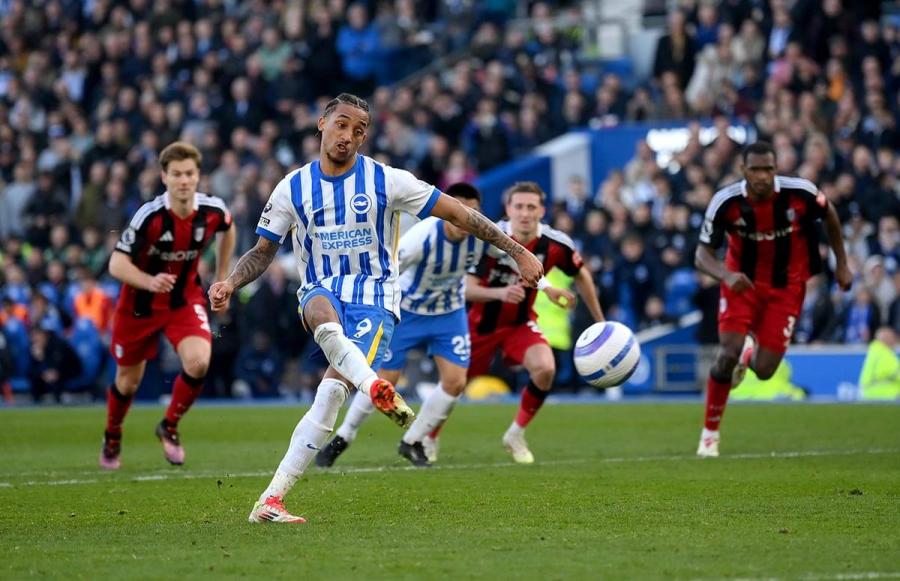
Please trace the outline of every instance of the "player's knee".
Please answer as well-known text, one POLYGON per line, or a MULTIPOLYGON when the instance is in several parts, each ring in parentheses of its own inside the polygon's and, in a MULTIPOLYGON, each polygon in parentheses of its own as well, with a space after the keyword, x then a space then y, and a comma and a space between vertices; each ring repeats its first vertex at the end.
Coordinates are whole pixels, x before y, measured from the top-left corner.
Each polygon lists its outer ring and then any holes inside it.
POLYGON ((321 323, 314 327, 314 339, 317 344, 321 345, 330 338, 343 334, 343 328, 339 323, 331 321, 321 323))
POLYGON ((724 351, 718 355, 711 370, 711 373, 714 379, 718 381, 730 381, 730 379, 734 369, 738 362, 738 358, 737 354, 731 354, 724 351))
POLYGON ((532 381, 540 388, 549 388, 552 384, 555 373, 555 365, 552 363, 544 363, 532 371, 531 376, 532 381))
POLYGON ((201 378, 206 376, 209 366, 209 358, 198 357, 196 358, 192 358, 183 362, 183 369, 186 374, 194 378, 201 378))
POLYGON ((116 389, 123 395, 130 396, 137 392, 142 377, 131 374, 117 374, 115 380, 116 389))
POLYGON ((754 367, 754 371, 760 380, 767 380, 771 378, 774 374, 777 368, 777 363, 765 362, 760 362, 754 367))
POLYGON ((454 396, 458 396, 462 394, 466 386, 465 376, 458 378, 443 378, 441 381, 441 388, 448 394, 454 396))

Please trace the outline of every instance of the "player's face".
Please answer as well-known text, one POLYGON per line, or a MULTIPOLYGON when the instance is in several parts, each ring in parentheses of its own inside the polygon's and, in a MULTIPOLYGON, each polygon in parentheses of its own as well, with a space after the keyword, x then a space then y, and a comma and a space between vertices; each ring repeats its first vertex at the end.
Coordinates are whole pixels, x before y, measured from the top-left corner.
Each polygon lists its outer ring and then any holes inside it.
POLYGON ((539 194, 531 192, 512 192, 506 205, 506 213, 510 220, 513 232, 517 238, 536 236, 539 225, 545 214, 545 207, 542 202, 539 194))
POLYGON ((170 161, 166 170, 161 173, 161 179, 172 197, 177 200, 182 202, 192 199, 197 190, 200 177, 199 169, 196 163, 193 159, 184 159, 186 160, 170 161))
MULTIPOLYGON (((468 232, 447 222, 448 234, 453 240, 461 240, 468 236, 468 232)), ((464 205, 476 210, 480 211, 480 204, 478 200, 474 199, 458 198, 454 198, 464 205)))
POLYGON ((774 191, 774 182, 776 170, 774 155, 770 153, 760 154, 755 154, 751 153, 747 157, 746 161, 743 167, 743 172, 749 192, 758 197, 769 197, 774 191))
POLYGON ((342 167, 350 163, 354 158, 359 148, 366 141, 369 116, 367 112, 354 106, 341 103, 326 117, 321 117, 318 122, 318 128, 322 135, 321 154, 338 167, 342 167))

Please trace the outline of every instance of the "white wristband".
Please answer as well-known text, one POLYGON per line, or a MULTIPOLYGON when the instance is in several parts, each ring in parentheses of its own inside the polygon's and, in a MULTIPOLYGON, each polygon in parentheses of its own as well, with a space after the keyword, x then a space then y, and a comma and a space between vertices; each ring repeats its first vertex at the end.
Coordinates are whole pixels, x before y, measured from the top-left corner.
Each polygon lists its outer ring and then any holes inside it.
POLYGON ((538 290, 545 290, 549 288, 552 288, 552 286, 549 282, 545 277, 543 277, 538 281, 536 286, 538 290))

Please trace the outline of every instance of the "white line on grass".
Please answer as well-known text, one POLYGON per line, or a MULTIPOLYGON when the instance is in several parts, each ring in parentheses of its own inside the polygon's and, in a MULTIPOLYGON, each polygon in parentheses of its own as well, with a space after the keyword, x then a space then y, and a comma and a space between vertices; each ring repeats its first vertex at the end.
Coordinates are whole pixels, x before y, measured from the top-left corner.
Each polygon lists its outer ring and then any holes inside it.
MULTIPOLYGON (((574 464, 605 463, 627 463, 681 461, 701 461, 710 462, 734 460, 748 460, 773 458, 786 459, 829 456, 870 455, 890 454, 899 453, 900 449, 877 449, 788 451, 781 452, 736 454, 727 456, 719 460, 700 459, 692 455, 644 456, 599 458, 581 458, 539 462, 535 467, 574 464)), ((32 480, 18 483, 10 482, 0 482, 0 488, 44 486, 59 486, 93 484, 102 482, 107 483, 139 482, 217 478, 248 478, 270 476, 273 471, 223 472, 208 472, 165 471, 167 472, 131 476, 123 479, 103 479, 97 478, 50 480, 32 480)), ((404 465, 387 465, 389 466, 357 467, 350 466, 317 472, 321 474, 328 473, 343 475, 348 474, 362 474, 421 470, 412 466, 404 465)), ((467 470, 515 467, 520 466, 513 462, 458 464, 435 465, 431 470, 467 470)))
MULTIPOLYGON (((900 572, 852 572, 848 573, 812 573, 797 577, 790 577, 793 579, 798 579, 802 581, 848 581, 865 580, 896 579, 900 578, 900 572)), ((731 581, 784 581, 784 578, 774 577, 744 577, 740 578, 731 578, 731 581)), ((690 581, 718 581, 725 578, 697 578, 690 581)))

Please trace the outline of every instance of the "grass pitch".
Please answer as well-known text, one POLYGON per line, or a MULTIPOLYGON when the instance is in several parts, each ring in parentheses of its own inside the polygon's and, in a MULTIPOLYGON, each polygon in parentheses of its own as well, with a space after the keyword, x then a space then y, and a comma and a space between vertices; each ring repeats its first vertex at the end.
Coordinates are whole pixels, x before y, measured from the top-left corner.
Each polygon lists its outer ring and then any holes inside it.
POLYGON ((288 508, 309 518, 308 525, 264 526, 247 524, 248 512, 282 456, 302 407, 196 407, 181 425, 188 463, 180 469, 167 466, 152 432, 162 408, 135 408, 126 421, 122 470, 111 475, 95 469, 105 412, 100 408, 0 409, 0 578, 206 578, 633 579, 717 579, 721 578, 846 579, 900 578, 900 406, 840 405, 732 405, 725 416, 721 459, 694 459, 702 412, 700 404, 546 405, 527 434, 538 464, 514 466, 498 441, 515 412, 512 405, 459 406, 443 435, 439 468, 413 471, 395 452, 400 432, 383 417, 373 417, 333 470, 311 469, 286 500, 288 508))

